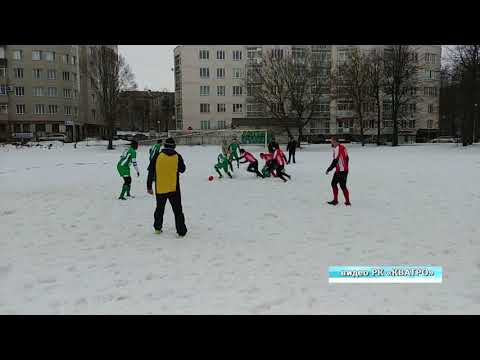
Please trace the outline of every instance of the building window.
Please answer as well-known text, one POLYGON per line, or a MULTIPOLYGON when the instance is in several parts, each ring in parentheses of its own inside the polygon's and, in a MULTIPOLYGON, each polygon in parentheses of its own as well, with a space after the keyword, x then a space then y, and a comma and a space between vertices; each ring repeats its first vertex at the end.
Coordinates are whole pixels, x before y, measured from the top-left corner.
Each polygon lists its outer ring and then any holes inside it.
POLYGON ((203 113, 209 113, 210 111, 210 104, 200 104, 200 112, 203 113))
POLYGON ((63 64, 69 64, 69 62, 70 58, 68 54, 64 54, 62 57, 63 61, 63 64))
POLYGON ((94 78, 92 76, 90 79, 90 84, 91 88, 95 89, 96 87, 96 82, 94 78))
POLYGON ((71 106, 64 106, 64 114, 67 115, 72 115, 71 110, 71 106))
POLYGON ((51 62, 55 61, 55 52, 49 51, 44 51, 46 52, 42 52, 43 59, 47 61, 51 62))
POLYGON ((223 68, 217 68, 217 78, 220 79, 224 79, 225 77, 225 69, 223 68))
POLYGON ((47 96, 50 97, 57 97, 57 88, 55 87, 48 87, 47 90, 47 96))
POLYGON ((74 116, 78 116, 78 107, 76 106, 74 106, 73 111, 74 116))
POLYGON ((3 96, 7 95, 7 86, 5 85, 0 85, 0 95, 3 96))
POLYGON ((209 68, 200 68, 200 77, 203 78, 209 78, 209 68))
POLYGON ((225 86, 217 86, 217 96, 225 96, 226 90, 225 86))
POLYGON ((24 104, 18 105, 17 103, 16 108, 16 114, 23 115, 21 114, 25 114, 25 106, 24 104))
POLYGON ((14 132, 19 133, 17 132, 21 132, 21 125, 19 124, 14 124, 14 132))
POLYGON ((58 106, 56 105, 48 105, 48 113, 51 114, 56 114, 58 111, 58 106))
POLYGON ((35 131, 38 132, 45 132, 46 130, 46 125, 44 124, 35 124, 35 131))
POLYGON ((232 91, 233 96, 242 96, 242 86, 233 86, 233 93, 232 91))
POLYGON ((91 112, 92 119, 95 120, 96 118, 96 110, 94 109, 92 109, 91 112))
POLYGON ((410 119, 412 120, 409 120, 409 128, 415 129, 416 125, 416 121, 414 119, 410 119))
POLYGON ((225 51, 223 50, 217 50, 216 55, 216 59, 219 60, 225 60, 225 51))
POLYGON ((56 70, 52 69, 48 69, 47 72, 47 79, 50 80, 56 80, 57 76, 55 75, 57 74, 56 70))
POLYGON ((201 85, 200 88, 200 96, 209 96, 210 92, 210 86, 206 85, 201 85))
POLYGON ((5 55, 5 49, 4 45, 0 45, 0 59, 4 59, 6 58, 5 55))
POLYGON ((339 102, 337 106, 337 110, 340 111, 352 111, 353 109, 353 103, 351 102, 339 102))
POLYGON ((233 68, 233 73, 232 77, 235 79, 241 78, 242 76, 242 69, 240 68, 233 68))
POLYGON ((73 96, 74 98, 78 98, 78 91, 79 90, 75 89, 73 91, 73 96))
POLYGON ((243 111, 243 104, 233 104, 233 113, 242 113, 243 111))
POLYGON ((64 98, 72 98, 72 89, 63 89, 64 98))
POLYGON ((273 54, 273 58, 283 58, 284 54, 284 50, 282 49, 273 49, 272 54, 273 54))
POLYGON ((437 96, 437 88, 435 87, 424 87, 424 96, 437 96))
POLYGON ((70 79, 70 72, 65 72, 64 70, 62 77, 64 81, 69 81, 70 79))
POLYGON ((96 97, 95 93, 92 93, 91 96, 91 100, 94 105, 96 98, 96 97))
POLYGON ((71 73, 72 77, 72 79, 75 83, 77 80, 77 73, 71 73))
POLYGON ((410 104, 409 105, 409 112, 412 113, 416 113, 416 104, 414 103, 410 104))
POLYGON ((54 133, 58 133, 60 132, 59 125, 60 124, 52 124, 52 132, 54 133))
POLYGON ((23 50, 14 50, 13 53, 13 59, 16 60, 22 60, 23 58, 23 50))
POLYGON ((217 112, 226 112, 226 104, 217 104, 217 112))
POLYGON ((76 65, 76 56, 71 56, 71 59, 70 64, 72 65, 76 65))
POLYGON ((432 104, 428 104, 428 113, 433 113, 434 111, 434 105, 432 104))
POLYGON ((33 77, 35 80, 39 80, 42 79, 42 75, 43 71, 42 69, 33 69, 33 77))
POLYGON ((20 79, 24 77, 24 69, 22 68, 14 68, 14 77, 20 79))
POLYGON ((432 129, 433 127, 433 119, 432 121, 431 119, 427 121, 427 127, 428 129, 432 129))
POLYGON ((45 105, 43 104, 35 104, 34 107, 34 114, 41 115, 45 114, 45 105))
POLYGON ((201 120, 201 128, 202 130, 206 130, 210 129, 210 120, 201 120))
POLYGON ((0 104, 0 113, 3 114, 7 114, 8 112, 8 104, 0 104))
POLYGON ((238 50, 234 50, 236 51, 233 51, 232 57, 234 61, 238 61, 242 60, 242 51, 238 50))
POLYGON ((32 53, 32 60, 41 60, 41 51, 39 51, 33 50, 32 53))
POLYGON ((43 88, 41 87, 34 87, 33 90, 33 96, 43 96, 43 88))
POLYGON ((208 60, 209 58, 209 50, 200 50, 199 53, 199 58, 202 60, 208 60))
POLYGON ((0 79, 5 78, 6 76, 6 68, 0 68, 0 79))
POLYGON ((224 120, 218 120, 217 123, 217 129, 226 129, 226 121, 224 120))

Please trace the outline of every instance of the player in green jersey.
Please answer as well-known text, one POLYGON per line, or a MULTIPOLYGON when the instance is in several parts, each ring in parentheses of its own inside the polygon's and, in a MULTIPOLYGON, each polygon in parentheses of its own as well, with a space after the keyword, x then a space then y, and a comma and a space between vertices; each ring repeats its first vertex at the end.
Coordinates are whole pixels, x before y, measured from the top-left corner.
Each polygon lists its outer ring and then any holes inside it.
POLYGON ((149 160, 151 161, 154 156, 160 153, 162 144, 162 140, 160 139, 158 139, 156 144, 152 145, 152 146, 149 150, 149 160))
POLYGON ((123 152, 117 165, 117 169, 120 176, 124 179, 124 183, 122 189, 119 199, 126 200, 125 195, 131 197, 130 191, 131 185, 132 180, 130 174, 130 164, 132 164, 136 171, 138 178, 140 175, 136 160, 136 151, 138 148, 138 142, 133 140, 130 147, 123 152))
POLYGON ((223 176, 220 171, 221 168, 231 179, 232 177, 232 176, 230 172, 228 170, 229 165, 229 161, 227 157, 221 153, 222 154, 219 154, 217 159, 217 163, 214 167, 216 171, 219 175, 219 178, 223 178, 223 176))
POLYGON ((232 160, 236 160, 237 164, 237 168, 239 168, 239 156, 240 144, 236 138, 235 136, 233 139, 233 140, 229 146, 230 155, 229 157, 229 161, 232 162, 232 160))

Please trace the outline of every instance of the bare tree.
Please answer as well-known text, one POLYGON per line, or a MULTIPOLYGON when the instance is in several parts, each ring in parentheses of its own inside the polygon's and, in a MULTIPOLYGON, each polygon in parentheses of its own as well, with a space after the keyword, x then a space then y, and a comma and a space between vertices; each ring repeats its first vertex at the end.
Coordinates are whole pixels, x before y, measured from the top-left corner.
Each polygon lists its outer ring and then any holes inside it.
POLYGON ((113 149, 113 140, 115 125, 115 117, 117 112, 120 92, 126 90, 134 90, 137 86, 134 80, 134 76, 129 66, 122 55, 118 54, 115 50, 110 47, 103 45, 93 47, 92 54, 92 70, 94 90, 96 92, 100 109, 108 129, 108 150, 113 149))
POLYGON ((480 105, 479 97, 480 83, 480 45, 456 45, 448 50, 449 54, 449 58, 457 74, 460 96, 459 104, 462 115, 462 144, 466 146, 473 143, 475 139, 475 119, 478 115, 478 108, 480 105))
POLYGON ((278 125, 284 128, 290 136, 289 119, 287 106, 288 96, 286 77, 289 66, 288 61, 285 56, 279 54, 273 51, 266 51, 258 58, 258 62, 250 66, 247 70, 247 75, 245 78, 247 90, 247 95, 252 97, 254 103, 262 105, 265 115, 269 115, 278 121, 278 125))
POLYGON ((392 146, 398 146, 398 122, 399 118, 407 113, 407 105, 415 98, 416 94, 412 89, 416 89, 418 70, 418 54, 408 45, 390 45, 384 51, 384 74, 383 91, 385 95, 385 100, 390 100, 391 111, 390 111, 393 124, 392 146))
POLYGON ((376 110, 377 118, 377 146, 381 145, 380 137, 381 135, 381 117, 382 95, 382 90, 384 75, 384 67, 383 69, 384 62, 383 55, 377 48, 370 53, 368 60, 369 64, 368 69, 369 73, 368 78, 368 83, 369 97, 374 101, 376 110))
POLYGON ((351 52, 349 58, 344 62, 338 65, 334 78, 334 96, 339 99, 347 99, 353 102, 353 108, 356 115, 355 117, 359 124, 361 143, 363 147, 365 143, 364 136, 364 109, 363 104, 367 103, 371 100, 369 90, 370 62, 367 54, 355 47, 351 52))
POLYGON ((322 94, 325 90, 330 78, 324 76, 321 64, 313 55, 309 49, 302 49, 286 57, 285 82, 289 109, 289 113, 293 116, 295 125, 298 131, 298 143, 300 146, 304 127, 310 122, 315 112, 322 94))

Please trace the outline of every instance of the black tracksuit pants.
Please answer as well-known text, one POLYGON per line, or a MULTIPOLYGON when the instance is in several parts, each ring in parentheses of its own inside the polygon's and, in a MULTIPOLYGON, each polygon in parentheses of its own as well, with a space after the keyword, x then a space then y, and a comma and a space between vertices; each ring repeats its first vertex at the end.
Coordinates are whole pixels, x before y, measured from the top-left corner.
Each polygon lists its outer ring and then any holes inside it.
POLYGON ((176 230, 179 235, 183 236, 187 233, 187 229, 185 223, 185 218, 183 212, 181 200, 181 194, 179 190, 175 192, 166 194, 157 194, 156 197, 157 204, 156 209, 154 215, 154 228, 157 230, 161 230, 163 225, 163 219, 165 207, 167 200, 170 202, 172 209, 174 213, 175 220, 176 230))
POLYGON ((293 157, 293 163, 295 163, 295 150, 291 151, 289 151, 288 163, 289 165, 293 157))
POLYGON ((248 172, 256 173, 257 175, 258 176, 263 178, 264 176, 259 172, 258 167, 258 161, 256 161, 254 162, 249 164, 248 168, 247 169, 248 172))

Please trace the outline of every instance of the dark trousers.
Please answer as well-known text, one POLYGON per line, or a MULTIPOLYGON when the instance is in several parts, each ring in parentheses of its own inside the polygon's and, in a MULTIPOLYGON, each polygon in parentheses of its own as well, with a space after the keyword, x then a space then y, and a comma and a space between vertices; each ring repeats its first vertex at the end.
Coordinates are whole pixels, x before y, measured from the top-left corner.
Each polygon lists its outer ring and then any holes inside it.
POLYGON ((284 176, 288 176, 286 177, 290 178, 290 175, 286 174, 284 170, 284 166, 282 165, 277 165, 276 169, 276 173, 277 177, 281 178, 284 182, 287 181, 284 176))
POLYGON ((258 161, 256 161, 254 162, 249 164, 249 165, 247 169, 248 172, 252 172, 258 174, 256 175, 263 178, 264 176, 259 172, 258 167, 258 161))
POLYGON ((166 194, 156 194, 157 206, 154 215, 154 228, 157 230, 161 230, 163 225, 163 219, 165 207, 167 200, 170 202, 172 209, 174 213, 175 220, 176 230, 179 235, 184 236, 187 232, 181 201, 181 195, 180 190, 172 193, 166 194))
POLYGON ((289 153, 288 162, 286 163, 290 164, 292 157, 293 159, 293 163, 295 163, 295 151, 289 151, 289 153))
POLYGON ((349 192, 346 185, 347 181, 348 173, 347 171, 338 171, 340 172, 335 172, 334 176, 333 176, 331 184, 333 192, 334 197, 334 201, 338 201, 338 189, 337 185, 339 184, 341 188, 345 198, 346 202, 350 202, 349 197, 349 192))

